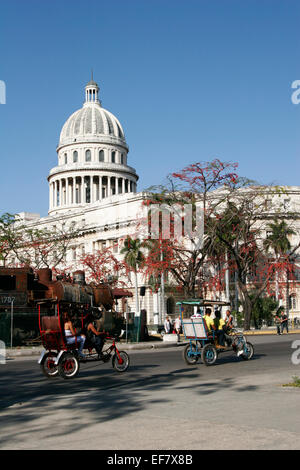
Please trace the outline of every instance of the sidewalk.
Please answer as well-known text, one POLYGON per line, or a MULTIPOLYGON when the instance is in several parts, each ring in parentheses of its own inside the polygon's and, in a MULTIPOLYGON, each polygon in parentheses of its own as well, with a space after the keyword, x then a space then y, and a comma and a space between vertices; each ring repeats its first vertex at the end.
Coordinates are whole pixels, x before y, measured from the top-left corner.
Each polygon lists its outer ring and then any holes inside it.
MULTIPOLYGON (((166 348, 182 346, 188 342, 185 339, 184 335, 180 335, 179 342, 166 342, 162 340, 160 335, 152 335, 149 340, 144 342, 134 343, 117 342, 118 348, 124 350, 144 350, 166 348)), ((23 346, 25 347, 6 348, 7 358, 19 357, 26 356, 39 356, 43 350, 43 346, 23 346)), ((276 335, 276 329, 270 328, 265 329, 244 331, 245 336, 252 335, 276 335)), ((294 329, 289 331, 289 334, 300 334, 300 329, 294 329)))

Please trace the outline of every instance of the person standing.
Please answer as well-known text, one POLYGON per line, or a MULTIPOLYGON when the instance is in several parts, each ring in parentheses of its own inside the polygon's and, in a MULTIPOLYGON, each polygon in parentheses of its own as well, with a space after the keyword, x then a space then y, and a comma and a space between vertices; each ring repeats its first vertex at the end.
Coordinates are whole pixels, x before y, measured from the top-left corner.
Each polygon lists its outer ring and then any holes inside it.
POLYGON ((181 331, 181 320, 179 315, 175 320, 174 327, 176 334, 179 335, 181 331))
POLYGON ((281 335, 281 318, 279 312, 277 311, 275 315, 275 323, 277 330, 277 334, 280 335, 281 335))
POLYGON ((289 331, 288 330, 288 318, 286 314, 287 313, 283 313, 281 319, 281 334, 283 334, 284 327, 286 329, 287 335, 289 331))
POLYGON ((170 334, 171 332, 171 324, 169 316, 167 316, 164 323, 164 329, 166 334, 170 334))

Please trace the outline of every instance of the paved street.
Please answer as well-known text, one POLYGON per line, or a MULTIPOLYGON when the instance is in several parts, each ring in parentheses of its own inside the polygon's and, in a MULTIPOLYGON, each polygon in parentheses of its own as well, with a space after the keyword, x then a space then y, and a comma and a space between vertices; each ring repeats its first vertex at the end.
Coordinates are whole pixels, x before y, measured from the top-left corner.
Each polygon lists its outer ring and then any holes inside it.
POLYGON ((300 389, 281 387, 296 375, 300 376, 300 366, 291 364, 292 342, 300 339, 300 335, 279 336, 255 336, 248 339, 255 345, 255 355, 251 361, 243 361, 228 353, 221 354, 216 365, 206 368, 201 362, 195 366, 187 366, 182 358, 182 347, 159 350, 130 351, 131 367, 127 373, 119 374, 112 369, 111 364, 100 365, 96 363, 82 364, 79 377, 71 381, 60 379, 48 380, 41 374, 35 358, 21 358, 8 360, 6 365, 0 365, 0 449, 67 449, 71 446, 75 449, 294 449, 300 449, 300 389))

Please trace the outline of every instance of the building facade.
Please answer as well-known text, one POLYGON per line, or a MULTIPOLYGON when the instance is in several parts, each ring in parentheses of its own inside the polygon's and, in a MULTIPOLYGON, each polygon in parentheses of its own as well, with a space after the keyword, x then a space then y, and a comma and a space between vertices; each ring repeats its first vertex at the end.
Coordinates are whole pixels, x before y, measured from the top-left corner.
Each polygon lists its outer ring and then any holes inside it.
MULTIPOLYGON (((61 224, 79 229, 79 235, 74 238, 67 254, 66 265, 75 270, 82 269, 79 260, 86 254, 110 247, 116 258, 121 257, 120 252, 123 242, 127 235, 134 237, 138 231, 137 221, 146 216, 146 209, 143 204, 146 194, 137 190, 138 176, 134 168, 128 165, 128 156, 129 150, 121 123, 112 113, 102 107, 97 83, 92 80, 85 86, 83 106, 69 117, 62 128, 57 149, 57 165, 51 169, 48 176, 49 190, 49 209, 47 217, 40 218, 39 214, 31 213, 19 213, 21 221, 29 228, 52 228, 61 224)), ((144 296, 140 298, 140 307, 147 310, 147 323, 162 323, 166 314, 177 315, 176 294, 153 294, 147 285, 144 296)), ((285 187, 281 199, 287 212, 300 214, 300 187, 285 187)), ((296 281, 290 283, 290 311, 293 317, 300 317, 300 290, 296 281)), ((134 286, 130 279, 124 279, 126 286, 132 291, 133 297, 128 300, 129 309, 135 311, 134 286)), ((298 244, 300 224, 296 221, 296 234, 291 241, 293 245, 298 244)), ((139 286, 145 286, 145 279, 139 275, 139 286)), ((268 200, 263 203, 267 203, 274 208, 274 202, 268 200)), ((284 306, 287 300, 283 296, 280 301, 284 306)), ((209 294, 216 299, 213 292, 209 294)))

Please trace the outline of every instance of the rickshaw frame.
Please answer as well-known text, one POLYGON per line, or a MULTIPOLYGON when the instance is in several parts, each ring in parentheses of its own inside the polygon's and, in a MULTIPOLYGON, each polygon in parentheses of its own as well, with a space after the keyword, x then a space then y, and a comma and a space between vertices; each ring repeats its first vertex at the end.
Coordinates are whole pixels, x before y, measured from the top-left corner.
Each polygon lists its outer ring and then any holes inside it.
MULTIPOLYGON (((38 319, 41 338, 44 349, 41 354, 38 362, 43 369, 44 360, 48 360, 49 354, 51 357, 50 361, 53 369, 57 368, 59 373, 64 378, 73 378, 63 373, 61 364, 67 356, 76 366, 77 370, 75 377, 79 371, 78 341, 76 335, 74 344, 67 344, 61 319, 60 309, 60 303, 57 302, 51 306, 55 306, 55 315, 41 315, 41 305, 38 303, 38 319), (46 328, 45 324, 47 321, 50 328, 46 328), (46 320, 43 322, 43 317, 46 320)), ((86 355, 86 361, 91 360, 96 360, 106 362, 112 357, 112 364, 114 369, 119 372, 123 372, 127 370, 130 362, 128 354, 124 351, 120 351, 115 344, 115 337, 105 332, 105 340, 112 340, 112 344, 107 349, 103 351, 103 357, 99 358, 98 354, 92 353, 94 346, 90 344, 84 349, 89 349, 89 354, 86 355), (113 351, 114 355, 112 356, 113 351)), ((87 306, 85 316, 81 313, 81 322, 83 328, 84 320, 89 314, 87 306)), ((44 369, 43 371, 47 377, 53 377, 58 374, 47 374, 44 369)), ((81 310, 85 307, 80 304, 81 310)), ((68 307, 70 304, 66 304, 68 307)))
POLYGON ((180 306, 180 314, 182 327, 185 338, 190 343, 183 349, 183 355, 186 362, 190 365, 195 364, 201 356, 201 358, 205 365, 211 365, 215 363, 219 353, 233 350, 235 352, 237 346, 244 350, 242 357, 244 359, 249 359, 253 356, 254 350, 253 345, 246 341, 243 333, 233 329, 234 339, 231 346, 220 346, 216 345, 217 336, 214 330, 209 331, 206 324, 205 320, 202 315, 198 317, 183 319, 183 311, 184 305, 204 307, 211 307, 216 306, 220 307, 225 306, 230 306, 230 303, 225 301, 204 299, 191 299, 178 302, 175 304, 180 306))

